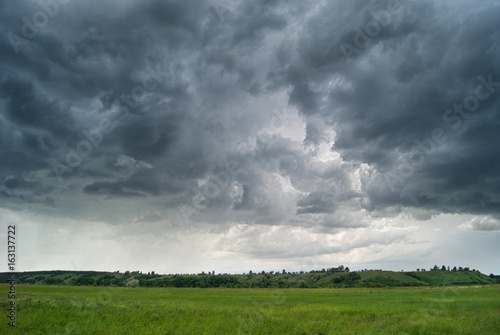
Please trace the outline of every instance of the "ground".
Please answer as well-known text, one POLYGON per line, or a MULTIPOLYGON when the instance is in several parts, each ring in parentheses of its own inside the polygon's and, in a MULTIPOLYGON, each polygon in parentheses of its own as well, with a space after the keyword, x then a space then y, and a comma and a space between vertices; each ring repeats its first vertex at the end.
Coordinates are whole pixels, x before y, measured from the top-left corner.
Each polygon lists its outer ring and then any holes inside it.
MULTIPOLYGON (((186 288, 142 288, 32 285, 16 285, 16 329, 18 334, 500 334, 500 285, 475 286, 380 288, 314 289, 234 289, 220 288, 208 289, 186 288)), ((0 298, 1 309, 7 317, 8 295, 4 293, 0 298)), ((2 317, 0 333, 5 333, 9 328, 6 317, 2 317)), ((0 285, 0 290, 7 293, 10 288, 6 285, 0 285)))

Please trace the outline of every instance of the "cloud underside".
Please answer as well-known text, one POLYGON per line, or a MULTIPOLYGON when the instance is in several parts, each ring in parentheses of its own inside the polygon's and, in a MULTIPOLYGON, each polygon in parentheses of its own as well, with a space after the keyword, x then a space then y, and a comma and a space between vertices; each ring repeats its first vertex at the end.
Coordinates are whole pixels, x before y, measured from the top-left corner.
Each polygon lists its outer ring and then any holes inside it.
MULTIPOLYGON (((201 223, 238 230, 241 224, 310 229, 320 232, 365 231, 375 220, 405 215, 421 221, 440 214, 469 214, 488 218, 464 223, 464 228, 481 231, 497 231, 500 214, 500 121, 499 4, 494 1, 443 1, 393 2, 331 1, 319 2, 281 1, 222 2, 166 1, 119 2, 110 0, 63 3, 33 37, 26 37, 23 16, 31 22, 41 7, 33 3, 1 3, 0 15, 5 38, 1 39, 0 110, 0 195, 2 206, 15 210, 29 207, 33 212, 56 217, 82 218, 111 223, 164 221, 180 227, 201 223)), ((230 250, 244 250, 256 254, 259 244, 247 245, 247 240, 230 250)))

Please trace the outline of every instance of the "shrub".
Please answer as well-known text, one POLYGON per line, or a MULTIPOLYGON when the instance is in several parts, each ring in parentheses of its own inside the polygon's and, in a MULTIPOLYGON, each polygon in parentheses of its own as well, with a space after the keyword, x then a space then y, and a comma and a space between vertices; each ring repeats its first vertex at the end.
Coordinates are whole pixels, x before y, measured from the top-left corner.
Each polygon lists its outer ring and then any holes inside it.
POLYGON ((130 279, 132 280, 129 280, 126 284, 127 287, 139 287, 139 280, 135 279, 130 279))

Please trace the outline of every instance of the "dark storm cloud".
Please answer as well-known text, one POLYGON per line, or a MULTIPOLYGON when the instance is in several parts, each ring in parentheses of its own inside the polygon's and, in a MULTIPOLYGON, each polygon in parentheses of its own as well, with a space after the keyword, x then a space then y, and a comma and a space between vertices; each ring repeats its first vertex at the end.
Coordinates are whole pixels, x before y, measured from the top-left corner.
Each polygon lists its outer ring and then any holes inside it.
MULTIPOLYGON (((2 78, 2 96, 6 105, 2 113, 21 133, 21 145, 44 146, 45 150, 38 158, 46 161, 51 156, 66 166, 68 160, 64 160, 70 150, 77 151, 78 144, 88 139, 82 132, 97 129, 101 120, 109 115, 111 109, 128 108, 130 117, 126 120, 116 119, 112 134, 105 134, 102 142, 97 134, 90 160, 97 160, 101 156, 114 155, 117 143, 122 149, 122 153, 141 159, 155 157, 164 154, 179 133, 180 115, 187 112, 189 95, 185 92, 190 84, 183 78, 180 59, 171 60, 182 52, 182 45, 200 36, 199 22, 200 6, 175 3, 148 2, 136 5, 130 4, 120 7, 114 2, 94 3, 73 2, 59 7, 59 13, 25 45, 21 45, 19 54, 21 61, 13 62, 4 61, 2 66, 8 69, 10 74, 2 78), (169 12, 176 20, 160 20, 162 12, 169 12), (166 26, 159 33, 149 34, 156 25, 166 26), (162 50, 166 46, 171 47, 172 52, 162 50)), ((14 8, 15 14, 26 18, 42 9, 34 4, 21 9, 14 8)), ((7 58, 13 53, 9 45, 3 44, 7 58)), ((14 22, 8 12, 9 24, 14 22)), ((79 170, 86 170, 82 163, 79 170)))
POLYGON ((114 183, 104 182, 95 182, 91 184, 84 187, 83 192, 88 193, 96 193, 109 195, 114 196, 136 196, 155 195, 159 193, 159 188, 157 184, 151 184, 150 180, 145 181, 138 178, 133 178, 135 179, 130 179, 125 182, 118 182, 114 183), (148 186, 148 182, 150 183, 148 186))
MULTIPOLYGON (((369 210, 396 205, 421 207, 455 213, 485 213, 498 212, 500 201, 498 193, 498 146, 492 144, 499 142, 498 115, 500 99, 500 69, 496 60, 500 52, 498 41, 500 6, 491 1, 483 4, 463 3, 470 15, 448 3, 418 2, 401 3, 401 13, 390 16, 391 22, 361 50, 353 55, 350 63, 339 51, 339 45, 344 42, 355 46, 354 39, 358 28, 364 30, 368 22, 373 21, 385 6, 364 2, 339 4, 331 2, 310 20, 299 45, 300 60, 289 65, 285 83, 292 85, 291 102, 296 103, 303 115, 321 115, 324 122, 335 122, 336 139, 332 149, 341 151, 343 160, 371 164, 379 175, 364 183, 370 202, 369 210), (474 108, 475 98, 466 98, 475 95, 478 85, 482 85, 480 94, 487 97, 474 108), (420 163, 409 161, 413 165, 405 172, 403 163, 412 158, 416 161, 415 150, 419 151, 420 163), (465 105, 463 111, 446 113, 455 103, 465 105), (387 182, 384 173, 394 173, 398 179, 387 182), (433 140, 433 131, 438 128, 439 137, 440 143, 433 140), (319 26, 329 28, 320 32, 319 26)), ((322 130, 317 125, 317 119, 312 118, 307 127, 308 140, 317 142, 322 130)), ((317 197, 315 204, 307 204, 310 211, 324 210, 325 197, 317 197)))
POLYGON ((500 214, 500 200, 498 111, 500 106, 499 27, 500 6, 494 2, 410 1, 337 1, 315 2, 287 1, 216 2, 144 1, 68 1, 32 36, 22 35, 26 17, 31 23, 35 14, 44 10, 34 2, 18 3, 2 2, 1 26, 5 37, 1 42, 0 121, 2 194, 8 199, 37 199, 35 193, 42 190, 52 196, 54 207, 63 203, 65 195, 82 196, 92 209, 92 199, 136 198, 162 209, 143 220, 153 222, 170 210, 189 207, 184 219, 217 223, 222 221, 333 227, 365 227, 369 217, 391 216, 414 207, 430 212, 500 214), (478 107, 470 112, 453 106, 474 103, 477 94, 478 107), (275 111, 279 104, 296 112, 288 114, 275 111), (221 173, 229 176, 221 182, 221 173), (11 192, 18 187, 23 193, 11 192))

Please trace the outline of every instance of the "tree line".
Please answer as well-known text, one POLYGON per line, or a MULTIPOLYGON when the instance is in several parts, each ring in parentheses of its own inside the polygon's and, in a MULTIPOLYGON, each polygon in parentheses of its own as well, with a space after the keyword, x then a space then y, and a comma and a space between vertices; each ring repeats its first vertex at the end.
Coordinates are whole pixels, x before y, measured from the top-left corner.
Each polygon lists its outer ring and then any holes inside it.
MULTIPOLYGON (((429 285, 431 281, 426 282, 425 269, 419 269, 403 273, 418 281, 401 279, 406 277, 396 277, 392 271, 370 270, 350 271, 349 267, 340 266, 318 270, 289 272, 284 269, 279 271, 272 271, 250 272, 237 275, 224 273, 215 275, 215 271, 202 272, 197 274, 185 274, 163 275, 158 274, 153 271, 145 273, 140 271, 110 272, 82 271, 46 271, 17 273, 17 283, 24 284, 72 285, 81 286, 107 286, 130 287, 174 287, 215 288, 219 287, 230 288, 291 288, 338 287, 372 287, 395 286, 414 286, 429 285)), ((436 265, 428 271, 444 271, 455 278, 451 282, 460 284, 473 283, 492 283, 500 280, 496 275, 487 276, 474 269, 467 267, 449 267, 436 265), (457 275, 452 275, 453 271, 457 275)), ((6 282, 13 273, 0 273, 0 282, 6 282)))

